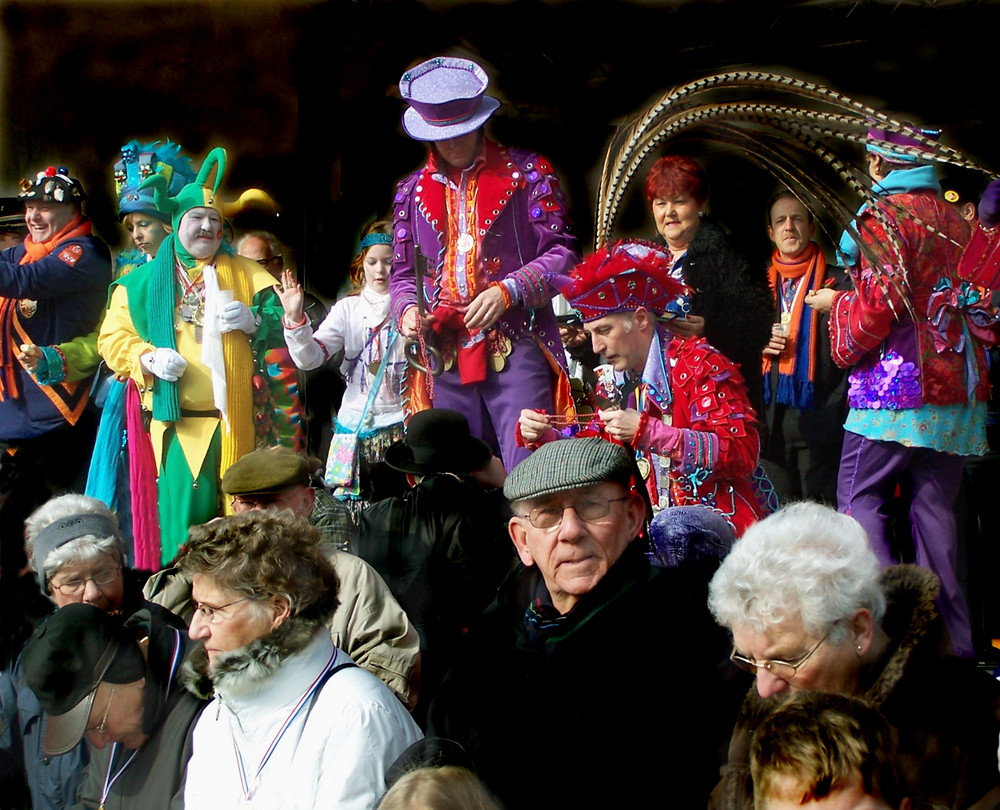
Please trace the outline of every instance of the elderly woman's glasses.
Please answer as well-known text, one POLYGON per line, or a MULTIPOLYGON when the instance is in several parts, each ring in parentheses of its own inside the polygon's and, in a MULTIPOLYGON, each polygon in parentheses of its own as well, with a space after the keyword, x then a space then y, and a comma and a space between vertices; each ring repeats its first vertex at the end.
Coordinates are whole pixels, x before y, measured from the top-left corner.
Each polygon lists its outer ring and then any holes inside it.
POLYGON ((609 515, 611 503, 628 500, 630 496, 626 496, 615 498, 605 498, 594 495, 588 495, 570 504, 561 505, 555 504, 538 507, 525 514, 518 515, 518 517, 526 518, 533 527, 543 530, 552 530, 561 524, 566 509, 572 508, 580 520, 586 522, 594 522, 609 515))
POLYGON ((206 604, 195 603, 195 612, 200 614, 203 619, 210 624, 217 624, 230 618, 221 611, 234 605, 247 601, 265 598, 260 596, 248 596, 220 606, 213 606, 206 604))
POLYGON ((795 661, 785 661, 776 659, 757 661, 751 658, 738 654, 734 645, 729 659, 742 669, 756 675, 758 669, 764 668, 772 675, 782 680, 790 680, 827 639, 831 631, 828 630, 821 640, 810 650, 795 661))
POLYGON ((88 582, 93 582, 96 587, 102 588, 118 580, 121 575, 121 568, 116 567, 101 571, 89 577, 75 577, 64 581, 59 584, 52 583, 52 588, 67 596, 75 596, 84 592, 88 582))

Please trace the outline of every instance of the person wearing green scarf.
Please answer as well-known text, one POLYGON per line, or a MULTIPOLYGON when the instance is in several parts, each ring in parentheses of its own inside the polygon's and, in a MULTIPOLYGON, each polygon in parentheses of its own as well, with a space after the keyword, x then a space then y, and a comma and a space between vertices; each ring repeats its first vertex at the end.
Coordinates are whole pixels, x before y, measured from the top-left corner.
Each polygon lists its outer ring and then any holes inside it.
POLYGON ((273 278, 255 263, 235 255, 223 240, 222 217, 233 208, 217 197, 227 158, 224 149, 213 149, 206 158, 195 181, 184 186, 176 196, 168 196, 166 179, 154 174, 142 186, 153 189, 156 208, 170 219, 173 231, 163 242, 155 258, 112 284, 108 312, 97 344, 102 356, 115 373, 134 379, 152 416, 150 432, 158 472, 158 505, 162 562, 169 562, 185 539, 189 525, 206 522, 220 513, 218 479, 233 462, 254 448, 271 417, 267 378, 260 372, 265 352, 283 344, 280 303, 272 289, 273 278))

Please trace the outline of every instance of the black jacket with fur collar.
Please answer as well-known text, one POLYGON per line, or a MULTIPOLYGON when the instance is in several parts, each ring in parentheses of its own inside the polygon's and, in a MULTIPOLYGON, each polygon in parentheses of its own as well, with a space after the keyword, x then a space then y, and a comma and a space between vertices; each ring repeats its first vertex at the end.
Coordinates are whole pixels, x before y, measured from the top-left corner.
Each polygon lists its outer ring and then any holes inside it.
MULTIPOLYGON (((891 640, 884 654, 863 677, 863 697, 876 707, 898 731, 901 772, 908 782, 915 808, 990 809, 995 803, 975 804, 1000 784, 996 753, 1000 722, 1000 684, 987 673, 977 669, 974 662, 951 655, 951 644, 935 603, 940 585, 934 573, 911 564, 887 567, 881 575, 888 604, 882 627, 891 640)), ((718 810, 752 810, 753 790, 749 770, 749 750, 754 731, 766 715, 777 705, 775 701, 761 699, 754 686, 750 691, 738 716, 730 747, 729 762, 722 770, 722 778, 713 793, 708 807, 718 810)))
POLYGON ((744 257, 735 249, 723 228, 706 217, 701 222, 683 260, 683 279, 694 291, 691 302, 692 314, 705 317, 705 338, 716 348, 741 367, 741 372, 746 382, 751 402, 760 418, 762 413, 762 351, 770 339, 772 319, 772 305, 765 274, 754 271, 744 257))

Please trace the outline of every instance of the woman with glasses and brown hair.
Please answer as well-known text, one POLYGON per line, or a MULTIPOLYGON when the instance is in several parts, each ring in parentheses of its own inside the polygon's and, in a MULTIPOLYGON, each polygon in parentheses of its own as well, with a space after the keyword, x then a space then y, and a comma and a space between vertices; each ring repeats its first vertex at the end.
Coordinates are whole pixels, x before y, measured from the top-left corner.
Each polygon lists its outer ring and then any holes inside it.
POLYGON ((245 806, 311 808, 372 808, 386 789, 385 774, 399 754, 423 736, 401 702, 372 674, 358 667, 331 639, 327 623, 338 605, 338 577, 323 552, 317 528, 286 510, 279 512, 247 512, 191 529, 180 570, 191 577, 195 610, 188 635, 200 643, 189 660, 189 690, 214 699, 195 724, 184 795, 185 807, 196 808, 245 806))
MULTIPOLYGON (((163 609, 145 602, 141 592, 142 579, 128 568, 125 546, 115 514, 100 500, 77 494, 67 494, 49 500, 29 516, 25 523, 25 551, 42 591, 60 608, 77 603, 89 604, 123 621, 141 608, 148 608, 169 625, 183 627, 183 623, 163 609)), ((62 808, 73 804, 88 759, 87 750, 82 742, 59 756, 45 755, 45 714, 35 695, 25 683, 20 659, 0 675, 0 750, 16 755, 20 751, 34 808, 62 808)))
POLYGON ((761 721, 792 695, 806 690, 858 696, 877 708, 898 731, 900 763, 912 795, 925 796, 937 808, 995 807, 1000 793, 995 751, 1000 722, 1000 684, 968 660, 956 657, 935 603, 940 587, 935 574, 910 564, 881 569, 863 529, 854 519, 819 504, 804 501, 785 508, 749 528, 719 568, 710 585, 709 605, 717 621, 733 633, 732 662, 757 678, 741 710, 730 746, 730 760, 709 806, 716 808, 752 808, 753 796, 748 757, 749 745, 761 721))

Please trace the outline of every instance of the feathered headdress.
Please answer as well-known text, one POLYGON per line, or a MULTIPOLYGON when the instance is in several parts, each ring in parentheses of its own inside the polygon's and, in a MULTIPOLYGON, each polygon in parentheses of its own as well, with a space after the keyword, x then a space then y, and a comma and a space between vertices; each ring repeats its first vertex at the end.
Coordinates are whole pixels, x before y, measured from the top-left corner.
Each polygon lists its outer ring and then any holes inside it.
POLYGON ((561 293, 575 310, 579 312, 584 322, 590 322, 610 314, 631 311, 643 306, 659 316, 671 318, 687 312, 686 287, 670 275, 671 258, 662 248, 652 243, 636 240, 624 240, 599 249, 576 267, 572 276, 555 280, 561 293))
MULTIPOLYGON (((891 237, 887 243, 868 246, 861 237, 854 216, 859 205, 879 200, 898 216, 916 219, 912 213, 874 195, 869 175, 853 165, 854 154, 842 156, 836 151, 843 146, 865 146, 988 173, 980 166, 916 128, 822 86, 796 78, 761 72, 732 72, 708 77, 670 90, 615 133, 605 157, 595 219, 595 244, 602 245, 612 238, 615 220, 628 185, 652 151, 682 136, 698 137, 736 147, 790 188, 810 210, 827 215, 819 223, 835 245, 840 235, 830 233, 828 223, 846 231, 858 244, 886 290, 889 285, 907 291, 907 271, 899 242, 881 206, 872 206, 875 218, 891 237), (900 273, 887 274, 880 269, 887 265, 901 269, 900 273)), ((945 239, 929 222, 920 224, 945 239)))

